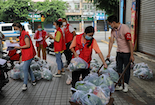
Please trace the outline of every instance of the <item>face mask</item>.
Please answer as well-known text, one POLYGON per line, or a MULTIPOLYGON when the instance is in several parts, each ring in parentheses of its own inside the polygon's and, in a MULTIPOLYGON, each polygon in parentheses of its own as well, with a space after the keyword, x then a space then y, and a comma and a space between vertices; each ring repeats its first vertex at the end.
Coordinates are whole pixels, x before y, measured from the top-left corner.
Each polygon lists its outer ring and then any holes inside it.
POLYGON ((91 40, 93 38, 91 37, 86 35, 85 37, 87 40, 91 40))
POLYGON ((63 26, 66 26, 66 22, 63 22, 63 26))
POLYGON ((16 33, 19 34, 20 34, 20 31, 19 30, 15 30, 16 33))
POLYGON ((38 31, 42 31, 42 28, 38 28, 38 31))

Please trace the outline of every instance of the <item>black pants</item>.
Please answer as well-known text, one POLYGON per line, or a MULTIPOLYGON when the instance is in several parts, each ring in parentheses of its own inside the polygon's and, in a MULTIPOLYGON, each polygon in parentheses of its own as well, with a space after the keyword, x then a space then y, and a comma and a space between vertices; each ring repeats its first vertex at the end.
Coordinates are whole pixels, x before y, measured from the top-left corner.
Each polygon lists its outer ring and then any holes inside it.
POLYGON ((70 42, 66 44, 66 51, 65 49, 64 53, 66 57, 67 62, 68 66, 72 58, 72 53, 70 49, 69 48, 71 44, 71 42, 70 42))
POLYGON ((79 82, 79 78, 82 73, 82 79, 83 79, 90 73, 90 69, 89 68, 87 69, 82 69, 77 71, 73 71, 72 74, 72 87, 75 88, 75 85, 78 80, 79 82))
MULTIPOLYGON (((118 73, 122 73, 124 68, 126 67, 130 60, 130 53, 123 53, 117 52, 116 61, 116 68, 118 73)), ((127 70, 124 75, 124 82, 128 84, 129 83, 130 75, 130 64, 127 70)), ((119 85, 120 85, 120 84, 119 83, 119 85)))

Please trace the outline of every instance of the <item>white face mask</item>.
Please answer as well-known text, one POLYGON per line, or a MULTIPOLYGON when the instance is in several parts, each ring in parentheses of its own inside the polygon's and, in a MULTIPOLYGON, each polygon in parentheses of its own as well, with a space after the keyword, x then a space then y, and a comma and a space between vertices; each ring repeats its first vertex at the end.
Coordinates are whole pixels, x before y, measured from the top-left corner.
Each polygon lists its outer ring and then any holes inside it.
POLYGON ((66 22, 63 22, 63 26, 66 26, 66 22))

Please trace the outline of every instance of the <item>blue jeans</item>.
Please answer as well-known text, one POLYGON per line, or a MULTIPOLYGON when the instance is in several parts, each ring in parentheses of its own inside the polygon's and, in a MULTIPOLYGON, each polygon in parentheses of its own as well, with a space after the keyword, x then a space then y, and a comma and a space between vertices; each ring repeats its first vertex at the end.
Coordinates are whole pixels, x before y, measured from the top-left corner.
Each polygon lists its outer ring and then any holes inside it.
POLYGON ((23 68, 24 76, 24 84, 27 84, 28 78, 28 71, 30 75, 32 81, 35 81, 35 78, 33 72, 30 68, 30 66, 32 59, 29 60, 25 61, 24 62, 23 68))
POLYGON ((62 70, 63 66, 63 63, 61 57, 61 53, 59 52, 54 54, 56 54, 56 60, 58 68, 58 70, 62 70))

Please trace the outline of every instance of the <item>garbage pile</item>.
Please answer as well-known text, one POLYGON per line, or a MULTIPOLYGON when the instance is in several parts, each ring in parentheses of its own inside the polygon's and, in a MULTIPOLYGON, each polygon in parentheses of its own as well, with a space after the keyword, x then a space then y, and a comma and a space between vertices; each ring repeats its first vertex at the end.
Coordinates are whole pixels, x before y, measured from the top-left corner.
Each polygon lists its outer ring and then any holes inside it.
POLYGON ((152 70, 148 67, 148 65, 143 62, 141 63, 134 64, 136 65, 133 67, 133 76, 137 77, 141 79, 149 79, 153 78, 153 74, 152 70))
POLYGON ((110 93, 114 93, 115 90, 114 83, 106 72, 106 74, 103 74, 99 76, 98 75, 97 73, 92 73, 94 74, 89 74, 89 75, 85 77, 83 81, 80 81, 76 82, 75 87, 75 89, 70 89, 76 92, 72 95, 71 102, 72 100, 72 102, 84 105, 106 105, 109 101, 110 97, 110 93))
POLYGON ((75 85, 75 89, 71 88, 71 90, 75 91, 71 98, 71 102, 72 102, 83 105, 106 105, 109 101, 110 97, 110 93, 114 93, 115 89, 114 84, 115 81, 116 83, 119 79, 119 76, 117 72, 113 69, 116 68, 116 64, 115 57, 112 57, 111 60, 105 62, 109 65, 107 69, 106 70, 103 66, 100 70, 98 75, 97 72, 98 71, 100 66, 97 60, 96 59, 92 59, 91 64, 90 62, 91 73, 82 80, 84 81, 77 81, 75 85))
MULTIPOLYGON (((32 61, 30 67, 34 74, 36 80, 39 80, 43 79, 48 80, 52 80, 53 74, 52 76, 51 69, 52 67, 45 61, 40 59, 40 58, 35 57, 32 61)), ((23 66, 24 62, 23 62, 19 64, 17 63, 16 62, 14 67, 10 72, 10 77, 13 79, 19 79, 23 80, 24 78, 23 66)), ((30 75, 29 75, 28 79, 31 80, 30 75)))

